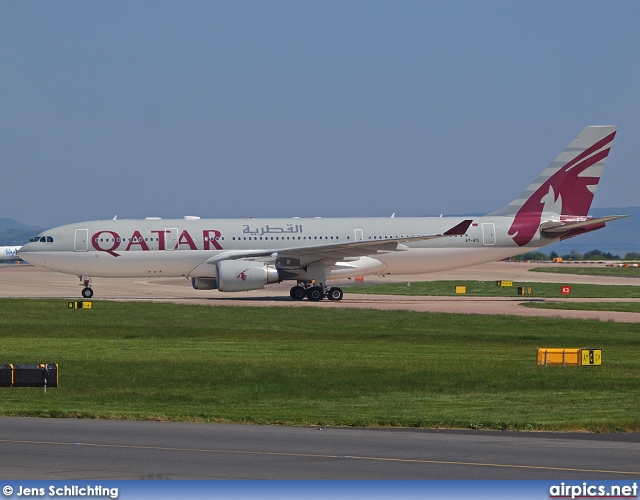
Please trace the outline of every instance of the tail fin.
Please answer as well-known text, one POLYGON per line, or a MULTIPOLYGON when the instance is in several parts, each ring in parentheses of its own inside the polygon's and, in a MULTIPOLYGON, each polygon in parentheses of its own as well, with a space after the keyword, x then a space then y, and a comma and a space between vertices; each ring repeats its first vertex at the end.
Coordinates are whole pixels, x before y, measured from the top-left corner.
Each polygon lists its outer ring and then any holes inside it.
POLYGON ((607 156, 616 133, 617 126, 588 126, 569 145, 518 198, 502 209, 488 215, 497 216, 511 216, 515 218, 509 232, 518 245, 525 245, 532 239, 541 224, 543 213, 554 214, 561 217, 587 217, 607 156))

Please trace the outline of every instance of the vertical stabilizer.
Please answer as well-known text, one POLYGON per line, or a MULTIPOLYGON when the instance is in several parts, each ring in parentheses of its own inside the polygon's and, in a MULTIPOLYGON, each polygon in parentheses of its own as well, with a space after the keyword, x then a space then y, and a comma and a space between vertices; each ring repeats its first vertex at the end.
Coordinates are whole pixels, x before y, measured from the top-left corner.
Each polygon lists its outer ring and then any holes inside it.
POLYGON ((572 217, 586 217, 588 213, 617 128, 616 126, 588 126, 570 144, 519 197, 504 208, 488 215, 499 216, 514 216, 514 222, 508 232, 519 245, 526 245, 533 237, 541 224, 543 213, 572 217))

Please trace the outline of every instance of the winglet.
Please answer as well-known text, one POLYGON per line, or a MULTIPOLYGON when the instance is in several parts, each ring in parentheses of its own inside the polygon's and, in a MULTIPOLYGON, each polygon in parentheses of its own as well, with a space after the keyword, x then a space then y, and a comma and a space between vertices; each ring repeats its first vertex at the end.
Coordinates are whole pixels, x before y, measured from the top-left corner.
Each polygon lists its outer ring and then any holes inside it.
POLYGON ((442 234, 445 236, 453 236, 462 235, 466 233, 472 222, 472 220, 464 220, 464 221, 455 226, 442 234))

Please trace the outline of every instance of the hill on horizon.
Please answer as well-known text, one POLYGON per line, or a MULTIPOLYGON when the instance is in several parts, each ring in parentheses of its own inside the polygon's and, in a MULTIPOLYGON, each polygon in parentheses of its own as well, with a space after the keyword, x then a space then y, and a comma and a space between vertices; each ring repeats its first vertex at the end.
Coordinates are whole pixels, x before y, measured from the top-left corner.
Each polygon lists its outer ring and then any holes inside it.
POLYGON ((6 246, 23 245, 29 241, 29 238, 33 237, 42 231, 43 228, 32 226, 28 226, 14 219, 6 218, 0 218, 0 246, 6 246))
POLYGON ((14 219, 6 218, 0 218, 0 231, 4 231, 13 229, 16 230, 34 230, 41 231, 44 229, 36 226, 29 226, 22 223, 14 219))

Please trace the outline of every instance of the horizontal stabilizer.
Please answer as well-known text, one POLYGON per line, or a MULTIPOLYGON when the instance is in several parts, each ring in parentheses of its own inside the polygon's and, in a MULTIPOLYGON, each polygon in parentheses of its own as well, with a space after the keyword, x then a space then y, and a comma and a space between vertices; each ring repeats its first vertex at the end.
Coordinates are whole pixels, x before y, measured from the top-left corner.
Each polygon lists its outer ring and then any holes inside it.
POLYGON ((563 222, 561 221, 551 221, 543 223, 540 228, 542 234, 549 237, 555 237, 577 229, 586 229, 584 230, 596 229, 604 226, 606 222, 623 218, 628 217, 628 215, 615 215, 596 218, 592 218, 580 221, 563 222))

